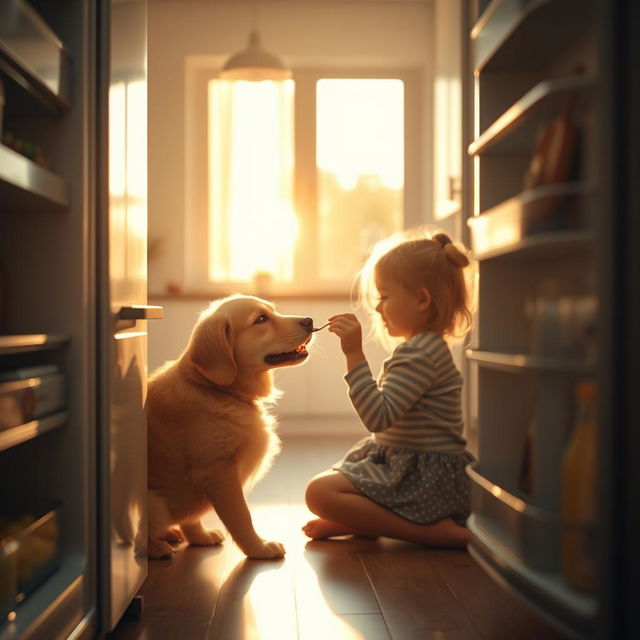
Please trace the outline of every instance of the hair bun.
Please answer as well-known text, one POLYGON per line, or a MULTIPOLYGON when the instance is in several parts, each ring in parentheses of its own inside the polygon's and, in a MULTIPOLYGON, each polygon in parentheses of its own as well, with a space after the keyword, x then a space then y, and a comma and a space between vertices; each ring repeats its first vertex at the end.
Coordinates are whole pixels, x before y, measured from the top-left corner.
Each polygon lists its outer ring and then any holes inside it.
POLYGON ((437 233, 433 238, 433 240, 439 244, 444 249, 446 245, 451 244, 452 242, 450 238, 444 233, 437 233))
POLYGON ((464 268, 470 264, 468 257, 457 248, 447 234, 443 233, 438 233, 433 237, 433 241, 439 244, 443 250, 448 260, 457 267, 464 268))

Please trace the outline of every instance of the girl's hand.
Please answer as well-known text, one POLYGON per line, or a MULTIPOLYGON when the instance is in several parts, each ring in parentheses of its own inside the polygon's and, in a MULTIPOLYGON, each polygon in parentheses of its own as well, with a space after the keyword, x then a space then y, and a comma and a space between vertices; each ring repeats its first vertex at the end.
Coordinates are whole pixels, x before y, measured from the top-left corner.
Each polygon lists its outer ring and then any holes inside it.
POLYGON ((365 359, 362 347, 362 331, 361 326, 355 315, 350 313, 337 314, 329 318, 330 323, 329 332, 335 333, 340 339, 341 343, 341 348, 347 359, 347 368, 350 370, 365 359))

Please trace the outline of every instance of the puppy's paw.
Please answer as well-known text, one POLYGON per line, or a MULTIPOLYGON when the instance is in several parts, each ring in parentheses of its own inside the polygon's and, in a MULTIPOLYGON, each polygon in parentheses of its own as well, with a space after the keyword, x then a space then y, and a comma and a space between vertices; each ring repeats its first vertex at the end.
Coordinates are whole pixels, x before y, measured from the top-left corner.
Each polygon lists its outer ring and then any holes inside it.
POLYGON ((284 556, 286 552, 283 544, 273 541, 265 541, 263 540, 260 545, 253 548, 245 552, 248 558, 257 559, 269 559, 280 558, 284 556))
POLYGON ((152 559, 163 559, 172 558, 174 553, 173 547, 165 540, 149 540, 148 547, 148 557, 152 559))
POLYGON ((165 537, 166 541, 173 545, 177 545, 185 540, 182 530, 179 526, 175 526, 169 528, 166 533, 165 537))
POLYGON ((222 543, 224 539, 224 535, 220 530, 214 529, 200 529, 198 530, 189 530, 186 534, 189 544, 195 546, 214 546, 222 543))

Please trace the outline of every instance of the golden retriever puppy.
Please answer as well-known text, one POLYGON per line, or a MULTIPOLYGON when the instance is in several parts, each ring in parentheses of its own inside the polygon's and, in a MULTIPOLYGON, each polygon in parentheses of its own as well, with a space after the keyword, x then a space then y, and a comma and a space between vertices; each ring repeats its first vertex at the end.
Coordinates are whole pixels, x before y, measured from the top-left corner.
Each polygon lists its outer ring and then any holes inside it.
POLYGON ((284 546, 278 542, 264 540, 255 532, 243 492, 266 472, 281 444, 274 430, 274 421, 266 406, 275 394, 271 369, 299 364, 307 358, 306 346, 312 336, 313 320, 307 317, 279 315, 271 303, 254 297, 235 295, 214 302, 199 317, 185 350, 177 360, 166 363, 150 377, 148 391, 148 482, 149 492, 148 555, 152 558, 172 557, 173 545, 184 537, 191 545, 217 545, 224 539, 221 531, 204 529, 201 517, 213 507, 238 547, 250 558, 275 558, 284 556, 284 546))

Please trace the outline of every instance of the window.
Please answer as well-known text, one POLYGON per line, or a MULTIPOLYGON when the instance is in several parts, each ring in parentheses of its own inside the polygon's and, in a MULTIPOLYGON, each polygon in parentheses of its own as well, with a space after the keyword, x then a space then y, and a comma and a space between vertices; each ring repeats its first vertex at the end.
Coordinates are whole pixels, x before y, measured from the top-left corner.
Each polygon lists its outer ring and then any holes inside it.
POLYGON ((187 154, 189 231, 187 270, 190 288, 219 293, 234 290, 254 292, 258 281, 266 282, 258 293, 348 293, 352 278, 375 241, 413 222, 406 213, 410 205, 417 212, 419 170, 415 80, 411 74, 295 72, 294 79, 284 82, 231 82, 218 79, 207 69, 195 75, 186 99, 195 105, 187 154))
POLYGON ((402 81, 395 79, 319 79, 316 90, 316 133, 318 274, 321 281, 337 281, 358 270, 370 246, 379 239, 402 228, 403 222, 404 150, 404 94, 402 81))
POLYGON ((249 282, 258 273, 269 273, 277 282, 290 283, 294 280, 294 252, 298 226, 293 204, 294 151, 293 144, 293 105, 294 89, 293 82, 236 82, 214 79, 209 82, 208 143, 208 279, 213 282, 249 282))

